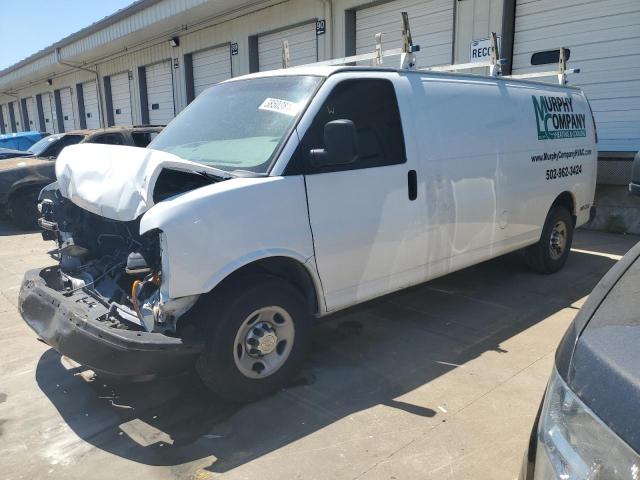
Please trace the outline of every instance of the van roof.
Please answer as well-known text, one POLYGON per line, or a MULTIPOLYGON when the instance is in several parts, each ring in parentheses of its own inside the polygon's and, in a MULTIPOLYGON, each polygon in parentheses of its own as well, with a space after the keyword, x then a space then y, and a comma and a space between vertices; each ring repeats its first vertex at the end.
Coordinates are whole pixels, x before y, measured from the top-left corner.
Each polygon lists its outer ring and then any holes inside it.
POLYGON ((427 75, 431 77, 454 78, 485 79, 494 81, 499 80, 507 81, 522 84, 542 85, 546 87, 566 88, 581 91, 579 87, 572 85, 562 85, 526 79, 518 79, 506 77, 495 77, 487 75, 468 73, 447 72, 403 69, 387 67, 361 66, 320 66, 311 65, 307 66, 293 67, 285 69, 281 69, 258 72, 236 77, 226 80, 224 83, 255 78, 301 75, 307 75, 327 77, 337 73, 350 72, 388 72, 405 73, 427 75))

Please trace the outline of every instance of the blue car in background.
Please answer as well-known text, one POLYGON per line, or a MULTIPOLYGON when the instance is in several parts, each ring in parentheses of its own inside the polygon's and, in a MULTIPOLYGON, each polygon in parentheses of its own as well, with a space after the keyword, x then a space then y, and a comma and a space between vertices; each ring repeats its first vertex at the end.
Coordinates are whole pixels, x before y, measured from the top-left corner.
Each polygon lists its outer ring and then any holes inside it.
POLYGON ((23 157, 33 155, 29 150, 18 150, 6 148, 0 148, 0 160, 10 158, 23 157))
POLYGON ((42 133, 35 131, 24 132, 4 134, 0 134, 0 148, 5 149, 10 149, 22 151, 26 151, 36 142, 48 135, 47 133, 42 133))

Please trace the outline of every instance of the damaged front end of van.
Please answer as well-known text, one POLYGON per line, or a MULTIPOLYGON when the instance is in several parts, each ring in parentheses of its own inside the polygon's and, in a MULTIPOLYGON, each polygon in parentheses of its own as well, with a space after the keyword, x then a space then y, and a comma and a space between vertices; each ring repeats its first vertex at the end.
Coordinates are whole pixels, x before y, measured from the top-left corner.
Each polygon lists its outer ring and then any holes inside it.
POLYGON ((44 239, 56 241, 53 266, 26 272, 19 296, 19 308, 24 320, 51 348, 100 374, 141 378, 177 373, 194 368, 205 384, 222 397, 235 401, 249 401, 279 389, 301 365, 313 313, 325 310, 314 255, 303 175, 284 175, 272 172, 282 156, 288 160, 297 146, 296 124, 322 81, 322 76, 293 75, 282 77, 265 77, 223 82, 202 93, 145 148, 86 143, 65 148, 55 163, 56 182, 41 191, 38 204, 44 239))
POLYGON ((20 293, 19 305, 22 316, 44 342, 76 361, 97 371, 115 375, 136 377, 181 371, 188 367, 202 348, 188 313, 197 301, 198 294, 171 298, 168 291, 165 236, 157 227, 140 234, 140 224, 145 212, 167 198, 227 179, 225 172, 184 161, 168 153, 127 147, 108 147, 96 145, 85 145, 66 149, 56 166, 58 181, 45 188, 40 194, 39 205, 43 239, 56 241, 56 248, 50 252, 58 265, 26 272, 20 293))

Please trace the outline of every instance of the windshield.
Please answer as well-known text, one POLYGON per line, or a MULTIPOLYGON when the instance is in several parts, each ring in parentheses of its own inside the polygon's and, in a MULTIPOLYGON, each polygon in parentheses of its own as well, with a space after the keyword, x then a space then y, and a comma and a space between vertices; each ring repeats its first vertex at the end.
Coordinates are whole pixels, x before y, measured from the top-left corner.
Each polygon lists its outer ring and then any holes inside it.
POLYGON ((86 137, 82 135, 56 134, 48 136, 38 141, 29 148, 28 152, 38 156, 49 156, 56 157, 64 147, 79 143, 86 137))
POLYGON ((49 145, 53 142, 57 141, 62 135, 51 135, 40 140, 32 145, 27 151, 36 155, 41 155, 49 145))
POLYGON ((320 83, 323 78, 311 76, 281 76, 230 82, 217 85, 204 92, 163 130, 150 144, 149 148, 168 152, 185 159, 227 171, 242 170, 264 173, 269 169, 273 156, 320 83))

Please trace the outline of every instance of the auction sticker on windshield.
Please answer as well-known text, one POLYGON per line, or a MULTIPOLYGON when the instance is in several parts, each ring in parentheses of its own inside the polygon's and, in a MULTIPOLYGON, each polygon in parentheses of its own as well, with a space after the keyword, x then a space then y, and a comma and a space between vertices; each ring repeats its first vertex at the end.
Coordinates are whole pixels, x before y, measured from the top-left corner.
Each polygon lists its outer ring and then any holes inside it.
POLYGON ((264 110, 271 111, 283 114, 290 116, 296 116, 300 109, 300 105, 297 103, 285 100, 273 98, 266 98, 263 103, 259 106, 259 110, 264 110))

